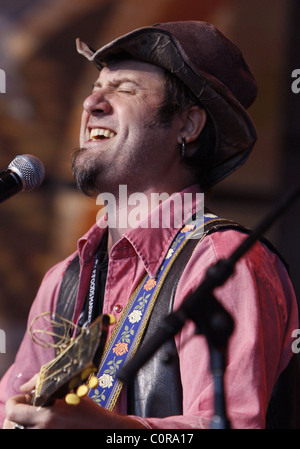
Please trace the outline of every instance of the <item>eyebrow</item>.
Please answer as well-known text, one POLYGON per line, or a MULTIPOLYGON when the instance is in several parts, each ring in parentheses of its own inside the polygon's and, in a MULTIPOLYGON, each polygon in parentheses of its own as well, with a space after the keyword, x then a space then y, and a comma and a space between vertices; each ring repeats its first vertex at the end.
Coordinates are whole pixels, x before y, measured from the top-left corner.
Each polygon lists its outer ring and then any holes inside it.
MULTIPOLYGON (((136 81, 130 78, 124 77, 123 78, 117 79, 110 81, 108 81, 108 85, 113 87, 117 87, 125 83, 130 83, 135 85, 140 88, 140 84, 136 81)), ((101 82, 97 81, 92 85, 93 88, 98 87, 102 87, 102 86, 101 82)))

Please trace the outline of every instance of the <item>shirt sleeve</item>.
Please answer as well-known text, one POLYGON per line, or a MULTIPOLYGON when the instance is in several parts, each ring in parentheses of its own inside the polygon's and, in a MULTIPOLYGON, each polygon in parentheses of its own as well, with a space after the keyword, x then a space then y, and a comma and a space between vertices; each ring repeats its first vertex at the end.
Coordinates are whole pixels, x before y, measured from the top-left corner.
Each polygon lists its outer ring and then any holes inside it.
MULTIPOLYGON (((285 267, 276 255, 270 252, 263 244, 257 243, 237 264, 234 273, 224 285, 216 289, 214 293, 217 299, 231 315, 234 321, 234 329, 228 344, 224 382, 226 409, 231 428, 264 428, 266 412, 272 389, 280 373, 287 365, 292 355, 292 331, 298 327, 298 315, 296 298, 285 267)), ((214 411, 214 384, 210 369, 210 354, 205 336, 195 334, 195 326, 193 322, 187 322, 179 334, 175 338, 179 356, 183 394, 183 415, 164 418, 155 418, 139 419, 148 428, 188 429, 197 428, 209 428, 214 411)), ((208 267, 219 259, 228 257, 232 251, 243 240, 244 235, 235 231, 222 231, 206 237, 198 246, 185 270, 179 283, 175 300, 175 310, 201 282, 208 267)))
POLYGON ((46 348, 38 344, 33 343, 32 338, 28 331, 33 320, 45 313, 52 312, 55 308, 59 288, 64 270, 66 266, 66 262, 61 262, 47 272, 39 289, 36 297, 32 305, 28 318, 28 323, 26 331, 18 351, 14 362, 2 378, 0 384, 0 424, 2 425, 5 418, 5 403, 9 397, 20 393, 19 387, 23 384, 39 371, 43 364, 54 358, 54 350, 51 348, 46 348))

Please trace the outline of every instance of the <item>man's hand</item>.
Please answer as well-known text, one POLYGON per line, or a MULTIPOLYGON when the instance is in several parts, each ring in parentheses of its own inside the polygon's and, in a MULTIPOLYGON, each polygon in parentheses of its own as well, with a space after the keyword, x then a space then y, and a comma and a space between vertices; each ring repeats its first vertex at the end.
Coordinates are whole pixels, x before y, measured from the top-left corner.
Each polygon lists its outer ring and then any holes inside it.
POLYGON ((54 404, 48 407, 37 407, 31 405, 31 397, 30 392, 34 388, 36 378, 35 377, 21 387, 22 394, 13 397, 8 400, 6 404, 6 418, 3 429, 13 429, 15 424, 23 426, 27 429, 105 429, 144 428, 142 424, 137 420, 108 411, 96 404, 93 400, 88 397, 82 398, 79 404, 75 406, 68 405, 63 398, 56 400, 54 404))

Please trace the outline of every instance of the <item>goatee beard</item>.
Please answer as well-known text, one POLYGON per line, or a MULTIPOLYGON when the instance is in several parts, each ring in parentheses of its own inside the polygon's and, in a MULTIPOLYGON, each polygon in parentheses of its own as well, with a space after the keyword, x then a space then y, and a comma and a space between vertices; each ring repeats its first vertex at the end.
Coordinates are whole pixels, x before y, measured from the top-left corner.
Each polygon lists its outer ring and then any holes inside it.
POLYGON ((86 150, 86 148, 79 148, 73 152, 72 159, 72 172, 77 184, 78 190, 85 195, 91 197, 97 196, 98 193, 96 184, 97 174, 97 169, 95 163, 88 163, 88 161, 79 161, 80 157, 86 150))

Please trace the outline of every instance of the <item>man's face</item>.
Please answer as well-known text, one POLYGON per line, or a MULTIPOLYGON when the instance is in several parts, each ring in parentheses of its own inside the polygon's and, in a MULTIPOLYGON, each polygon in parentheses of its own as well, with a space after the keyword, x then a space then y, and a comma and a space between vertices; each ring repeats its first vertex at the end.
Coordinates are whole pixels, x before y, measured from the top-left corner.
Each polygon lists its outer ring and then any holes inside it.
POLYGON ((120 184, 127 184, 129 192, 147 190, 160 183, 174 162, 174 147, 177 152, 177 128, 172 123, 169 127, 153 125, 155 116, 164 96, 164 79, 162 69, 153 65, 134 60, 127 60, 112 63, 101 71, 90 96, 84 101, 80 134, 80 149, 75 155, 73 165, 74 174, 80 184, 80 178, 89 180, 91 188, 95 182, 94 192, 112 191, 117 189, 120 184))

